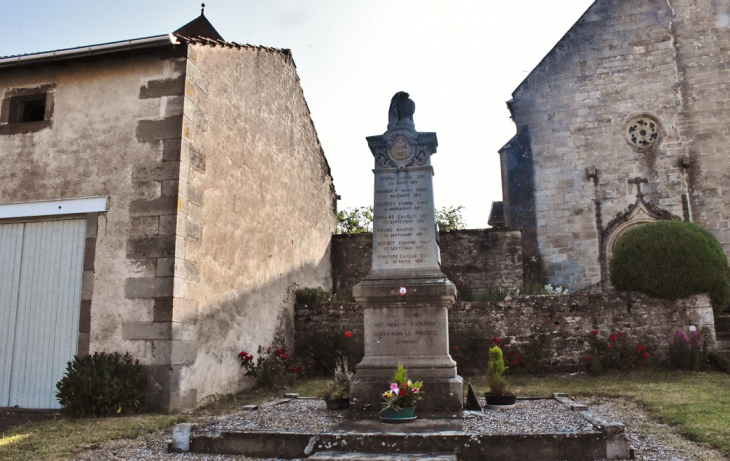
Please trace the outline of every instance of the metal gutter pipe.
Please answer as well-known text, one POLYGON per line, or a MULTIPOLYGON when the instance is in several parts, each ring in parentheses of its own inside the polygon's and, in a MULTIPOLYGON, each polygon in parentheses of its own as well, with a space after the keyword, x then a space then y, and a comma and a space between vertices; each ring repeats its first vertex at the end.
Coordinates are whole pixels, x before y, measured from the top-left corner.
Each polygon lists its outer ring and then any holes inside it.
POLYGON ((169 34, 102 44, 45 52, 20 55, 0 58, 0 68, 32 64, 42 62, 54 61, 99 55, 136 49, 156 47, 171 44, 180 44, 176 36, 171 33, 169 34))

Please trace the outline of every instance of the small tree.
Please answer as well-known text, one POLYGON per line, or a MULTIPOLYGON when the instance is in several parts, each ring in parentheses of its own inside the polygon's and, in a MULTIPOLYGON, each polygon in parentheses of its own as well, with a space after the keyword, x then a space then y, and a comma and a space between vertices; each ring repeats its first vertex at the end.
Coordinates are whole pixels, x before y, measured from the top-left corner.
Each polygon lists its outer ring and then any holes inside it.
POLYGON ((487 378, 490 389, 490 393, 495 396, 507 394, 506 389, 507 384, 503 373, 509 368, 505 366, 503 358, 503 352, 499 346, 495 346, 489 349, 489 358, 487 374, 487 378))
POLYGON ((361 207, 347 208, 338 212, 338 219, 337 234, 352 234, 368 232, 372 232, 373 218, 373 206, 366 206, 361 207))
POLYGON ((457 207, 445 207, 435 210, 435 219, 440 231, 448 231, 462 229, 466 228, 466 224, 462 215, 463 206, 459 206, 457 207))
POLYGON ((617 241, 610 265, 610 278, 615 288, 624 291, 639 291, 653 296, 671 299, 684 298, 695 294, 708 293, 717 314, 722 311, 730 301, 730 271, 727 258, 722 247, 715 237, 703 228, 691 223, 680 221, 662 221, 639 226, 629 231, 617 241))

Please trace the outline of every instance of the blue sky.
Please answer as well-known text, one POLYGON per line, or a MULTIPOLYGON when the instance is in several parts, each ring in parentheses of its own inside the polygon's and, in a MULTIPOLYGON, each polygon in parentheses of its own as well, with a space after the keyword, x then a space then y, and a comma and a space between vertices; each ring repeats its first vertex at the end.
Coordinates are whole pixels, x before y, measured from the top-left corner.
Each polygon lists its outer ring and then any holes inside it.
MULTIPOLYGON (((506 2, 490 0, 367 0, 207 0, 206 15, 225 39, 237 42, 291 49, 311 112, 334 177, 341 208, 373 204, 372 158, 364 137, 385 132, 389 100, 396 91, 408 91, 417 106, 414 118, 418 131, 436 131, 440 150, 433 158, 436 207, 464 205, 468 228, 486 228, 491 201, 502 199, 498 151, 515 133, 504 101, 591 4, 593 0, 511 0, 506 2)), ((200 2, 173 0, 124 1, 90 0, 0 0, 0 56, 72 47, 169 33, 200 15, 200 2)))

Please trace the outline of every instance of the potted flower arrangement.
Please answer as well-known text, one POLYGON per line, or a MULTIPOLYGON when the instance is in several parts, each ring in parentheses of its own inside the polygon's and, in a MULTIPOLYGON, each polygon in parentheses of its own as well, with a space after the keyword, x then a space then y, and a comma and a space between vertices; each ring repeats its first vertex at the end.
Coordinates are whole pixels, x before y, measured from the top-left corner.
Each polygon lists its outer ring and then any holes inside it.
POLYGON ((416 418, 415 413, 416 404, 421 398, 420 392, 422 385, 422 381, 413 382, 408 378, 406 369, 400 363, 396 372, 391 381, 390 389, 384 392, 382 404, 383 408, 380 413, 380 418, 387 421, 401 421, 412 420, 416 418))
POLYGON ((351 383, 354 377, 354 373, 349 370, 346 356, 335 359, 334 379, 329 381, 320 395, 325 400, 328 410, 339 410, 349 408, 349 392, 351 383))
POLYGON ((486 393, 487 407, 495 409, 508 408, 514 407, 516 400, 516 395, 506 390, 507 384, 504 374, 508 367, 504 366, 503 353, 500 347, 495 345, 489 352, 488 373, 487 378, 490 392, 486 393))

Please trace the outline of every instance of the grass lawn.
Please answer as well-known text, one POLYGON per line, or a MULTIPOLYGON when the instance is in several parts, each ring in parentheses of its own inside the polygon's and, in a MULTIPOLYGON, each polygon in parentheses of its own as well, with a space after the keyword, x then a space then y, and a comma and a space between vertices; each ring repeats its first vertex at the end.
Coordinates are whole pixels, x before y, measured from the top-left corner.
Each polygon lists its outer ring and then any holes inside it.
POLYGON ((302 395, 314 395, 316 391, 324 386, 326 379, 313 379, 304 381, 285 391, 272 391, 256 390, 224 398, 212 404, 189 413, 181 414, 146 414, 119 417, 48 420, 33 423, 12 429, 0 438, 0 459, 25 460, 31 461, 61 459, 70 457, 84 450, 97 447, 107 440, 133 438, 161 430, 169 430, 177 423, 201 420, 214 415, 225 414, 240 410, 241 406, 250 403, 261 403, 281 396, 283 392, 298 392, 302 395))
MULTIPOLYGON (((639 372, 591 376, 587 375, 509 376, 509 385, 521 396, 549 396, 554 392, 563 392, 572 397, 620 397, 633 400, 646 408, 663 422, 677 426, 682 434, 693 440, 713 446, 730 455, 730 375, 717 373, 694 373, 674 371, 643 371, 639 372)), ((62 459, 84 450, 95 447, 108 440, 135 437, 160 430, 166 430, 180 422, 192 422, 212 416, 234 412, 246 403, 259 403, 280 396, 282 392, 256 390, 224 398, 213 404, 186 414, 173 415, 151 414, 113 418, 42 421, 14 429, 0 439, 0 459, 26 460, 47 459, 62 459)), ((315 395, 324 385, 326 379, 311 379, 290 388, 286 392, 298 392, 304 396, 315 395)), ((473 383, 478 394, 486 391, 486 381, 482 376, 465 380, 473 383)))
MULTIPOLYGON (((681 434, 691 440, 713 446, 730 456, 730 375, 716 372, 695 373, 672 370, 673 371, 646 371, 626 373, 608 373, 600 376, 582 375, 551 375, 539 377, 527 376, 508 376, 508 384, 520 396, 548 396, 555 392, 563 392, 572 397, 620 397, 633 400, 648 410, 662 422, 678 427, 681 434)), ((478 395, 488 390, 485 377, 471 380, 478 395)))

